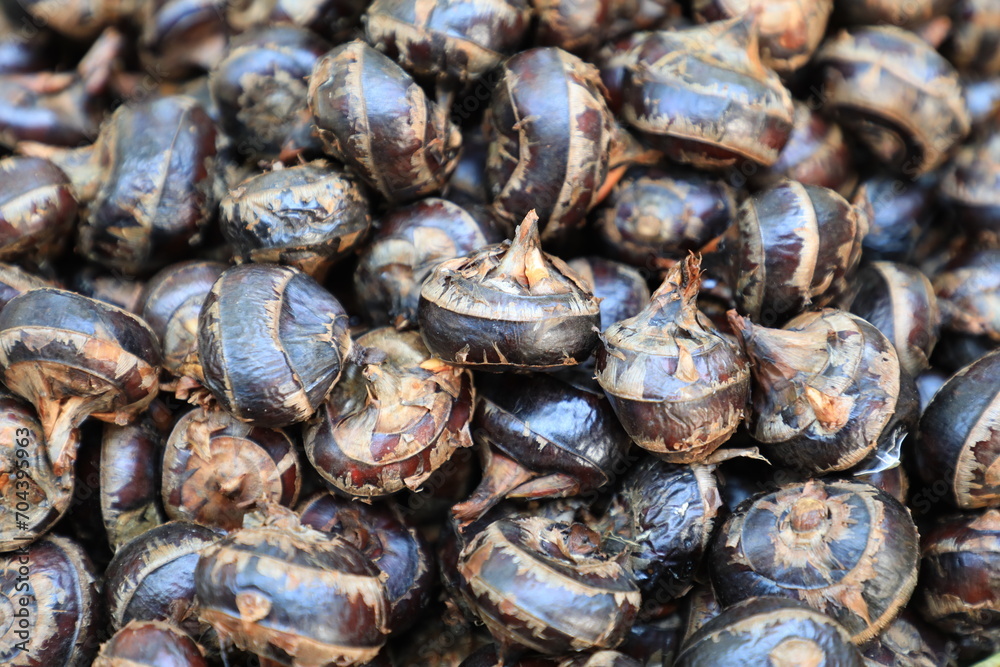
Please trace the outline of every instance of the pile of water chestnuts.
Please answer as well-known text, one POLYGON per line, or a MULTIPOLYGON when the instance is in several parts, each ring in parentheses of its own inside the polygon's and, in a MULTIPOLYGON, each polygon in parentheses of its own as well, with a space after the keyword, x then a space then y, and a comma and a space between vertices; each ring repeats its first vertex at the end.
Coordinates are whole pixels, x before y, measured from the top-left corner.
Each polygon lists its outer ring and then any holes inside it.
POLYGON ((0 0, 0 664, 15 667, 969 667, 1000 661, 1000 6, 992 0, 467 0, 0 0))

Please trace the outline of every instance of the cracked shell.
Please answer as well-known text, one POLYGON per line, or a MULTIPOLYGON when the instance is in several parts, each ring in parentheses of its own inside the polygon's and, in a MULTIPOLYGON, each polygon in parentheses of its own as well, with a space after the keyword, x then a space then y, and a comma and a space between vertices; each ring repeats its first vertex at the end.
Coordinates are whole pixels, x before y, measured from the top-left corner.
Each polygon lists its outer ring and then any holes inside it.
POLYGON ((366 239, 371 227, 370 204, 364 188, 351 173, 319 159, 305 164, 273 170, 250 177, 229 192, 220 205, 220 229, 232 246, 238 262, 270 262, 293 266, 321 281, 329 267, 357 250, 366 239))
POLYGON ((222 406, 236 418, 260 426, 275 428, 306 420, 312 415, 340 377, 343 365, 351 350, 347 315, 339 301, 308 275, 294 268, 267 264, 245 264, 228 269, 217 280, 203 303, 198 323, 199 349, 206 385, 222 406))
POLYGON ((417 332, 400 332, 387 327, 374 330, 358 338, 359 360, 348 364, 342 378, 304 430, 303 443, 309 460, 324 479, 335 487, 353 496, 372 497, 387 495, 405 489, 416 490, 461 447, 472 446, 469 428, 473 396, 470 372, 433 358, 417 332))
POLYGON ((866 642, 888 626, 909 599, 916 585, 919 556, 919 535, 908 510, 893 497, 864 482, 811 480, 757 496, 740 504, 715 536, 708 558, 713 587, 723 608, 759 596, 779 596, 801 601, 842 623, 855 645, 866 642))

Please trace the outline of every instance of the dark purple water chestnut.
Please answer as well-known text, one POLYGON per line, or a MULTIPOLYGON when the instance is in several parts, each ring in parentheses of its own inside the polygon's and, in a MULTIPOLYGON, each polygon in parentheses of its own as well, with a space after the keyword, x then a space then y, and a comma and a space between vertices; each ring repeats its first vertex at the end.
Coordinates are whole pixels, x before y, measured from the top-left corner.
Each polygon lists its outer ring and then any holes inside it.
POLYGON ((190 520, 209 527, 229 531, 241 527, 244 515, 258 502, 271 502, 290 507, 297 501, 302 483, 302 472, 299 451, 294 441, 282 430, 254 426, 236 419, 220 408, 206 409, 198 407, 178 419, 163 448, 161 494, 166 514, 172 519, 190 520))
POLYGON ((750 374, 746 359, 735 344, 717 330, 697 308, 696 300, 700 283, 700 259, 690 256, 674 266, 645 309, 636 316, 611 326, 603 334, 597 356, 597 378, 626 431, 637 444, 671 463, 690 463, 704 458, 729 438, 742 420, 750 386, 750 374))
POLYGON ((872 325, 858 317, 840 310, 826 309, 802 314, 788 323, 783 329, 771 329, 757 325, 731 311, 731 322, 751 363, 754 380, 751 396, 750 433, 761 445, 762 453, 773 463, 805 473, 821 474, 850 469, 871 454, 894 425, 893 418, 900 401, 902 381, 898 356, 890 341, 872 325))
POLYGON ((863 194, 855 206, 833 190, 785 180, 758 193, 743 202, 734 223, 725 234, 722 251, 730 269, 730 281, 738 310, 748 315, 755 322, 770 326, 779 324, 811 307, 824 307, 847 290, 861 256, 862 240, 868 229, 870 208, 863 194))
POLYGON ((430 3, 422 3, 417 0, 376 0, 370 4, 364 17, 367 40, 417 77, 451 85, 468 83, 493 70, 505 56, 514 52, 520 44, 530 24, 532 13, 527 0, 483 0, 472 5, 460 0, 435 0, 430 3))
POLYGON ((345 540, 301 526, 294 512, 271 506, 266 514, 249 514, 243 528, 202 550, 195 575, 200 617, 214 627, 223 644, 231 644, 283 665, 359 665, 375 657, 387 639, 389 605, 384 576, 369 558, 345 540))
POLYGON ((557 48, 536 48, 521 52, 504 63, 484 119, 484 131, 489 144, 486 173, 493 208, 500 218, 514 225, 534 209, 540 218, 541 238, 546 241, 562 241, 584 224, 587 212, 597 204, 597 194, 608 175, 614 120, 602 93, 598 70, 577 57, 557 48))
POLYGON ((198 325, 199 351, 206 385, 221 405, 237 419, 268 427, 279 427, 306 420, 312 415, 338 379, 351 349, 347 315, 339 301, 308 275, 294 268, 265 264, 245 264, 228 269, 219 277, 203 303, 198 325))
POLYGON ((229 192, 220 205, 220 229, 233 248, 235 259, 240 262, 269 262, 295 266, 318 280, 322 280, 330 266, 356 251, 366 239, 371 226, 370 204, 364 187, 350 172, 320 160, 286 168, 277 168, 250 177, 229 192))
POLYGON ((461 132, 447 117, 447 111, 428 99, 423 90, 403 69, 386 56, 358 39, 335 48, 318 61, 310 77, 308 96, 318 134, 327 152, 356 171, 363 180, 391 202, 408 201, 442 190, 455 166, 461 144, 461 132))
POLYGON ((916 585, 919 556, 918 533, 907 509, 894 498, 864 482, 811 480, 757 496, 741 504, 716 534, 709 555, 709 566, 714 590, 723 608, 755 597, 771 595, 799 600, 843 624, 851 641, 858 644, 868 641, 888 626, 909 599, 916 585))
POLYGON ((172 521, 152 528, 124 544, 117 550, 106 571, 103 594, 111 628, 118 631, 132 621, 168 621, 178 626, 193 637, 201 639, 206 628, 197 620, 194 575, 200 552, 218 540, 221 534, 209 528, 185 521, 172 521))
POLYGON ((173 417, 165 407, 154 403, 149 411, 133 424, 122 426, 111 424, 104 425, 101 443, 100 472, 100 497, 101 513, 110 546, 115 550, 133 538, 166 521, 160 500, 160 472, 164 441, 166 434, 153 416, 154 411, 164 410, 169 421, 173 417))
MULTIPOLYGON (((133 5, 133 23, 141 30, 138 41, 140 61, 144 70, 151 78, 179 80, 210 70, 217 65, 224 55, 231 31, 225 20, 224 6, 217 0, 150 0, 142 2, 122 2, 124 6, 133 5)), ((144 78, 141 95, 148 95, 152 84, 144 78)))
POLYGON ((611 481, 624 470, 630 441, 598 387, 577 383, 565 375, 484 375, 476 381, 477 396, 471 429, 484 463, 483 481, 469 499, 453 508, 453 514, 466 524, 479 518, 492 506, 504 498, 550 498, 591 493, 611 481))
POLYGON ((914 377, 930 366, 929 359, 939 336, 941 317, 933 287, 928 279, 919 269, 900 263, 876 261, 862 268, 855 280, 856 292, 850 303, 850 311, 876 327, 891 341, 897 352, 901 368, 907 373, 914 377))
POLYGON ((942 497, 958 509, 975 509, 987 507, 1000 507, 1000 351, 994 351, 982 357, 950 378, 936 393, 921 416, 917 442, 913 449, 915 468, 937 498, 942 497))
POLYGON ((518 227, 513 240, 485 247, 467 256, 445 261, 423 283, 418 310, 420 330, 428 349, 446 362, 491 371, 552 369, 581 363, 589 357, 597 342, 596 326, 601 322, 598 302, 579 276, 560 259, 541 251, 537 216, 532 210, 518 227))
POLYGON ((12 667, 32 667, 40 664, 66 667, 89 667, 97 651, 103 626, 103 616, 99 596, 99 585, 93 564, 82 547, 66 537, 48 536, 31 545, 0 556, 0 604, 3 608, 6 627, 0 640, 0 661, 12 667))
POLYGON ((983 235, 994 240, 1000 237, 1000 143, 1000 137, 992 132, 986 138, 963 147, 944 169, 939 188, 942 203, 952 209, 954 219, 969 233, 983 235))
POLYGON ((627 68, 623 89, 622 117, 643 139, 675 161, 701 168, 726 168, 746 161, 765 166, 774 165, 794 126, 792 97, 776 73, 762 64, 758 48, 758 32, 749 16, 674 31, 656 31, 636 47, 635 62, 627 68), (726 82, 718 85, 706 84, 713 81, 726 82))
POLYGON ((131 275, 147 274, 190 251, 200 240, 205 227, 215 214, 216 202, 213 190, 215 173, 212 166, 216 151, 216 128, 210 117, 194 99, 186 96, 166 96, 158 99, 120 107, 103 126, 95 148, 99 162, 105 166, 94 199, 86 203, 81 221, 78 251, 90 260, 131 275))
POLYGON ((73 499, 74 485, 74 472, 72 468, 59 474, 54 473, 41 426, 35 412, 29 405, 3 390, 0 394, 0 436, 4 437, 4 445, 0 450, 0 538, 0 552, 14 551, 36 540, 50 529, 68 510, 73 499))
POLYGON ((574 270, 591 289, 595 297, 600 300, 601 319, 599 329, 604 330, 613 324, 636 315, 648 304, 650 297, 650 290, 643 275, 636 269, 624 264, 596 256, 589 256, 575 259, 568 262, 569 267, 574 270))
POLYGON ((793 0, 695 0, 692 7, 695 18, 702 22, 720 21, 754 14, 755 28, 759 33, 759 47, 761 59, 764 65, 782 74, 792 73, 804 66, 810 59, 822 40, 834 5, 833 0, 819 0, 803 3, 793 0))
POLYGON ((970 122, 957 74, 952 66, 927 43, 914 33, 892 25, 844 30, 826 42, 816 55, 815 61, 824 71, 822 99, 837 121, 855 136, 881 161, 911 177, 929 172, 944 161, 950 149, 968 133, 970 122))
POLYGON ((566 524, 539 517, 496 520, 475 536, 462 551, 458 565, 464 596, 499 644, 501 656, 528 650, 548 655, 613 648, 621 642, 635 618, 641 601, 641 595, 629 571, 603 550, 599 535, 582 524, 566 524))
POLYGON ((989 653, 995 652, 1000 644, 1000 556, 1000 510, 991 509, 980 512, 969 512, 944 516, 933 523, 922 539, 921 583, 916 600, 918 611, 927 622, 942 631, 979 645, 989 653))
POLYGON ((628 561, 644 597, 643 616, 654 617, 670 607, 670 603, 689 592, 702 572, 705 555, 723 503, 719 491, 720 482, 716 472, 717 462, 750 452, 729 454, 727 450, 718 450, 709 461, 689 465, 668 463, 650 456, 630 469, 613 499, 610 511, 616 535, 628 544, 628 561))
POLYGON ((355 292, 365 305, 370 317, 378 324, 391 324, 401 330, 416 326, 420 291, 425 280, 441 262, 471 254, 486 245, 502 241, 506 236, 493 221, 492 217, 477 206, 464 207, 443 199, 428 198, 391 211, 376 222, 377 230, 371 243, 362 251, 354 278, 355 292))
POLYGON ((79 440, 79 426, 89 416, 108 422, 123 424, 130 422, 145 410, 159 392, 160 352, 155 333, 137 316, 115 307, 68 291, 52 288, 40 288, 25 293, 9 302, 0 312, 0 367, 3 381, 10 390, 31 402, 38 412, 48 456, 55 474, 59 476, 72 469, 79 440))
POLYGON ((405 519, 403 510, 399 506, 389 503, 371 504, 361 503, 327 492, 320 492, 300 504, 297 510, 303 525, 343 538, 369 557, 378 569, 386 575, 385 581, 389 602, 389 614, 388 627, 392 633, 401 633, 415 624, 430 604, 436 581, 436 571, 430 547, 419 531, 405 519))
POLYGON ((697 251, 727 230, 736 213, 738 191, 723 179, 689 170, 653 168, 635 168, 628 171, 596 214, 598 231, 607 249, 613 256, 643 269, 652 270, 659 259, 680 259, 691 251, 697 251))
POLYGON ((995 347, 1000 341, 1000 248, 969 249, 949 263, 932 280, 942 317, 943 329, 956 333, 986 337, 995 347))
POLYGON ((535 41, 539 46, 555 46, 591 59, 595 50, 608 40, 625 39, 642 31, 673 28, 690 23, 682 14, 683 8, 673 0, 535 0, 533 4, 537 18, 535 41))
POLYGON ((827 615, 820 613, 801 602, 773 597, 758 597, 733 606, 708 622, 684 642, 674 663, 678 667, 699 667, 711 665, 769 665, 775 667, 801 667, 816 665, 828 667, 862 667, 866 664, 845 628, 827 615))
POLYGON ((102 646, 99 654, 93 663, 93 667, 208 667, 204 654, 204 649, 182 630, 171 624, 158 621, 133 621, 120 630, 106 643, 102 646))
POLYGON ((23 257, 38 260, 56 256, 61 250, 76 220, 77 202, 67 175, 51 162, 40 158, 28 157, 10 157, 0 160, 0 259, 7 261, 23 257))
POLYGON ((204 382, 201 360, 198 353, 198 333, 197 324, 203 302, 216 281, 227 267, 219 262, 190 260, 170 265, 153 276, 146 284, 140 297, 141 315, 158 337, 163 355, 163 369, 172 376, 181 381, 176 390, 181 390, 180 384, 191 385, 204 382))
POLYGON ((224 57, 212 71, 209 81, 212 98, 219 110, 222 128, 245 160, 284 158, 306 151, 319 149, 318 141, 312 136, 313 119, 308 104, 308 79, 316 63, 329 49, 329 44, 307 29, 280 25, 271 27, 255 29, 237 36, 230 41, 224 57))
POLYGON ((749 177, 754 188, 765 188, 773 185, 785 178, 807 185, 826 187, 847 196, 858 182, 852 152, 844 132, 839 125, 828 120, 806 103, 795 100, 794 105, 794 116, 792 133, 773 166, 759 170, 749 177))
POLYGON ((432 356, 416 331, 400 332, 387 327, 373 330, 357 339, 358 357, 346 366, 342 377, 305 428, 303 438, 306 453, 315 468, 328 483, 350 495, 364 497, 389 495, 405 488, 416 490, 460 448, 472 445, 469 429, 473 395, 470 372, 432 356))

